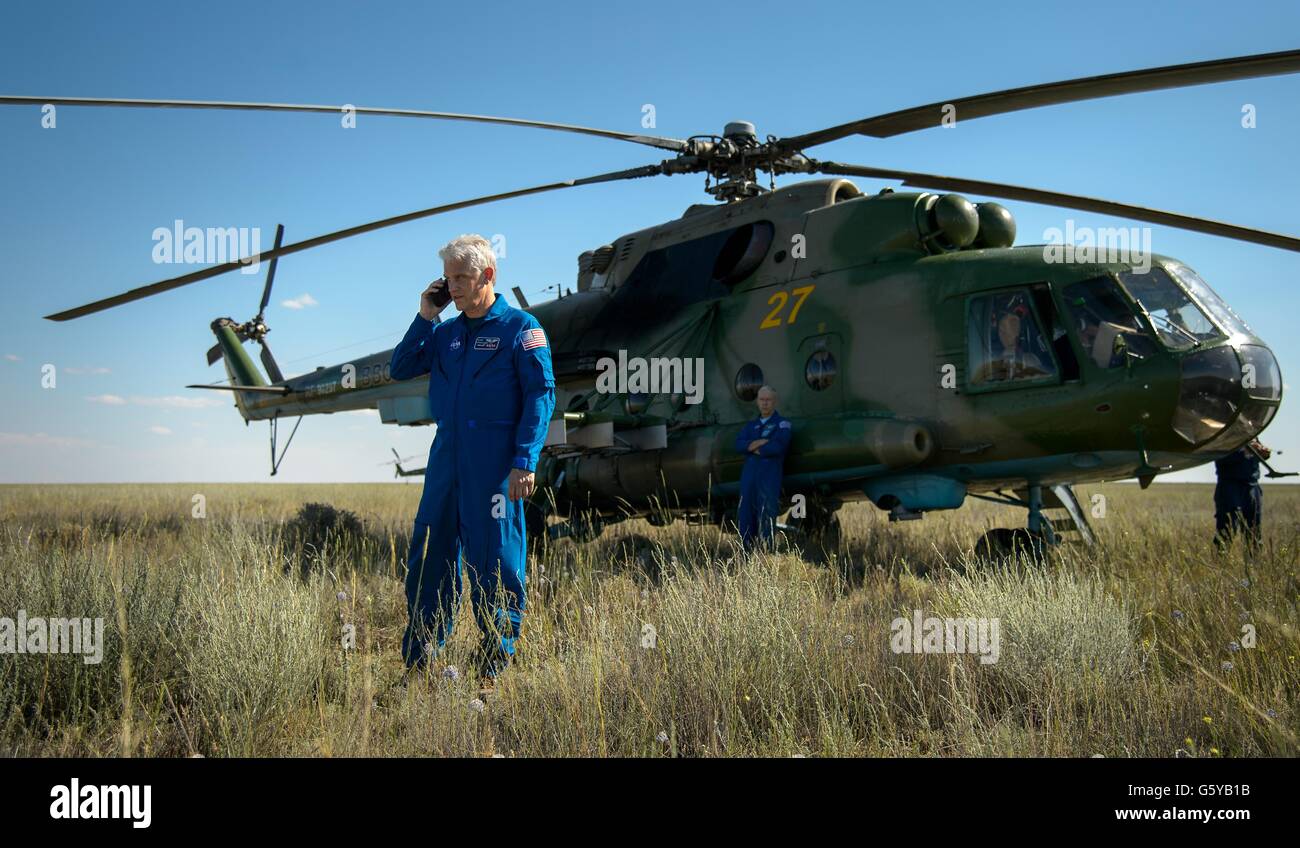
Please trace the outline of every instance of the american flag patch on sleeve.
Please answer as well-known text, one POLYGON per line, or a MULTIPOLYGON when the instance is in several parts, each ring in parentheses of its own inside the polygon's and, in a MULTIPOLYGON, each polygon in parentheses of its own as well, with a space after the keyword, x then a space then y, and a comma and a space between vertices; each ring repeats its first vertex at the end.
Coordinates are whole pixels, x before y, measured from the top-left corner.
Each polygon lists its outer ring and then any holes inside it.
POLYGON ((547 341, 544 333, 541 328, 533 328, 522 333, 521 337, 522 349, 527 350, 547 346, 547 341))

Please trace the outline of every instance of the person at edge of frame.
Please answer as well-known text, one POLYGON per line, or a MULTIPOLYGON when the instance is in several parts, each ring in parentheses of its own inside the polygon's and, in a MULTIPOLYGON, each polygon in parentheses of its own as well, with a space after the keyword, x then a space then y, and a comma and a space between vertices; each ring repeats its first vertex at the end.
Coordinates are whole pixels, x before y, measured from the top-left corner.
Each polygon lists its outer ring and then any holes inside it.
POLYGON ((1250 551, 1256 550, 1262 540, 1262 491, 1259 481, 1261 461, 1271 457, 1271 450, 1257 440, 1252 441, 1215 462, 1217 481, 1214 494, 1216 531, 1214 539, 1216 549, 1223 552, 1230 545, 1233 536, 1239 533, 1245 538, 1250 551))

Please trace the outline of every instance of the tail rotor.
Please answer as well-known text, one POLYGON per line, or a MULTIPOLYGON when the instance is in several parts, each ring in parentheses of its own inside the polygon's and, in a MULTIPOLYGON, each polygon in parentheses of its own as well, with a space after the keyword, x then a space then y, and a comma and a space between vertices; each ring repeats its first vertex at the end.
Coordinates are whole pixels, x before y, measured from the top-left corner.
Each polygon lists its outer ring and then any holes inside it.
MULTIPOLYGON (((266 335, 271 331, 265 323, 264 314, 269 302, 279 256, 275 255, 269 261, 266 279, 257 314, 247 322, 233 328, 236 336, 241 343, 251 339, 257 341, 261 348, 260 357, 268 377, 273 384, 283 382, 284 378, 266 341, 266 335)), ((219 344, 211 347, 207 353, 207 364, 212 365, 224 356, 219 344)), ((278 250, 282 246, 284 227, 281 223, 276 230, 274 249, 278 250)))

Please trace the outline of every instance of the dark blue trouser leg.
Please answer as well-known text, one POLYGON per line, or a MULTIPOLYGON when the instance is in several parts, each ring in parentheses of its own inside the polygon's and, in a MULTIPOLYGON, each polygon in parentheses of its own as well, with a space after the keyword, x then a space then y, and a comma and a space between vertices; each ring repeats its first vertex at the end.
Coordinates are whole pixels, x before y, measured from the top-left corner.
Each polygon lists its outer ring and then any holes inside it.
POLYGON ((1262 541, 1261 519, 1262 515, 1262 491, 1259 485, 1253 485, 1248 492, 1242 511, 1246 538, 1251 545, 1259 545, 1262 541))
POLYGON ((759 537, 763 545, 770 548, 774 540, 775 522, 779 507, 777 494, 772 491, 773 486, 766 486, 759 493, 757 498, 756 521, 759 537))
POLYGON ((520 633, 525 594, 524 575, 509 563, 499 563, 488 569, 476 569, 467 563, 472 606, 482 635, 482 642, 479 653, 480 673, 485 676, 494 676, 505 668, 514 655, 516 642, 520 633))
POLYGON ((738 522, 742 543, 748 550, 757 539, 765 547, 770 547, 774 541, 775 521, 779 511, 780 492, 782 480, 782 466, 779 462, 767 461, 749 457, 742 471, 740 490, 741 495, 738 511, 738 522))
POLYGON ((1250 545, 1258 545, 1261 540, 1262 489, 1256 484, 1231 481, 1222 481, 1216 486, 1215 495, 1216 519, 1216 545, 1223 549, 1234 534, 1242 533, 1250 545))
POLYGON ((753 492, 743 487, 738 508, 737 517, 738 530, 742 546, 746 548, 750 547, 758 529, 757 524, 757 509, 756 498, 753 492))
POLYGON ((449 527, 440 526, 445 522, 441 521, 434 527, 415 521, 407 562, 406 591, 409 619, 403 639, 402 654, 407 667, 427 664, 425 644, 431 642, 440 650, 452 631, 460 587, 459 544, 454 524, 449 527))

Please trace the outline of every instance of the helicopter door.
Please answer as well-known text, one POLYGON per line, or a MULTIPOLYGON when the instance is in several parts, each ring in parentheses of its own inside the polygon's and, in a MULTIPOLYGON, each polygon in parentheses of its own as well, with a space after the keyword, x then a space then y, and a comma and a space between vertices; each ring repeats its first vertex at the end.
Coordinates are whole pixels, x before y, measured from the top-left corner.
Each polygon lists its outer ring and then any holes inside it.
POLYGON ((814 415, 841 411, 843 403, 842 380, 838 372, 843 362, 841 351, 841 340, 838 334, 830 333, 807 337, 800 343, 793 371, 797 382, 800 411, 804 414, 814 415))

